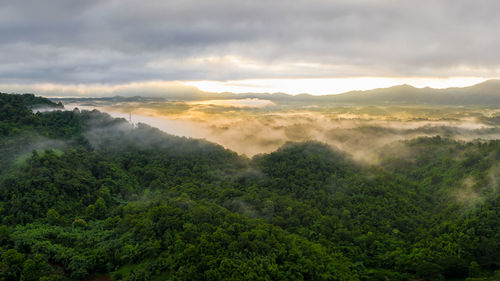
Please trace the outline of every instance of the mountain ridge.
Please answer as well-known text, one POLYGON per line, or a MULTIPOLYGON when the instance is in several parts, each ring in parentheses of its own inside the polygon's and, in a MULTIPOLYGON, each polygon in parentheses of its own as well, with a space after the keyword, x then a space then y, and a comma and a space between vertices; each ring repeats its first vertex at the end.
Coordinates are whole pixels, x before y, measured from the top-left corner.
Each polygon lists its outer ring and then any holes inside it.
POLYGON ((406 84, 397 85, 386 88, 379 88, 368 90, 356 90, 338 94, 314 95, 305 93, 297 95, 292 95, 280 92, 276 93, 241 93, 239 94, 227 92, 220 93, 208 92, 201 92, 182 96, 177 94, 168 94, 161 98, 149 98, 145 96, 123 97, 119 96, 94 98, 89 97, 75 98, 54 98, 51 100, 60 101, 70 101, 109 100, 118 102, 123 101, 193 101, 231 99, 263 99, 272 101, 278 105, 287 104, 298 105, 302 104, 307 105, 311 105, 319 103, 323 104, 340 105, 439 105, 462 106, 476 105, 479 106, 500 106, 500 79, 491 79, 474 85, 466 87, 453 87, 441 89, 427 87, 423 88, 419 88, 406 84))

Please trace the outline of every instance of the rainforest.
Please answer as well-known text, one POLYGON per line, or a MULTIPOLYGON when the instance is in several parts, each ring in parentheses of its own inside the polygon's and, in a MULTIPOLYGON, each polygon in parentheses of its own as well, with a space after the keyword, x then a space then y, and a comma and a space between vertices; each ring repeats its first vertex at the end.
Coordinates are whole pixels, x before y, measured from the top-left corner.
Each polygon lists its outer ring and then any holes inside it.
POLYGON ((288 281, 500 281, 500 1, 434 0, 411 1, 371 0, 287 0, 283 1, 185 0, 70 0, 24 1, 0 1, 0 281, 288 281))
POLYGON ((433 280, 500 280, 500 140, 460 140, 440 135, 417 137, 397 140, 377 148, 379 157, 376 162, 361 161, 333 145, 313 140, 285 143, 276 150, 249 157, 205 140, 171 135, 143 123, 132 123, 96 110, 65 109, 63 104, 29 94, 0 94, 0 280, 433 280), (51 110, 34 110, 43 107, 51 110))

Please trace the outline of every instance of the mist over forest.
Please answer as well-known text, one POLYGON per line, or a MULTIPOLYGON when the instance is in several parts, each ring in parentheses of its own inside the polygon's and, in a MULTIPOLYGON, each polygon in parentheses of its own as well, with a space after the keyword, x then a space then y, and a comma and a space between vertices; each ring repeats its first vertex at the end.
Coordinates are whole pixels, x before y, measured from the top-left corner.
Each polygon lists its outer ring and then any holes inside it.
POLYGON ((320 103, 309 105, 252 97, 175 101, 160 98, 136 97, 49 99, 32 95, 0 94, 0 280, 423 280, 498 280, 500 262, 500 173, 499 110, 492 106, 470 105, 397 104, 387 105, 320 103))
POLYGON ((88 0, 10 1, 0 2, 0 281, 443 281, 500 281, 500 1, 442 0, 403 1, 379 0, 280 1, 188 0, 139 1, 135 0, 88 0))
POLYGON ((268 153, 277 149, 287 142, 298 142, 312 140, 323 142, 352 155, 355 159, 373 164, 379 161, 379 153, 387 145, 396 141, 423 137, 440 136, 452 139, 465 141, 498 139, 500 135, 500 111, 495 105, 500 99, 500 84, 495 79, 467 88, 455 88, 442 90, 428 89, 419 89, 408 86, 398 86, 390 88, 328 96, 292 96, 281 94, 210 94, 187 97, 182 100, 165 98, 129 97, 52 99, 66 103, 67 108, 99 109, 114 116, 129 119, 134 123, 142 122, 158 128, 170 134, 188 137, 201 138, 220 144, 227 148, 250 157, 260 153, 268 153))

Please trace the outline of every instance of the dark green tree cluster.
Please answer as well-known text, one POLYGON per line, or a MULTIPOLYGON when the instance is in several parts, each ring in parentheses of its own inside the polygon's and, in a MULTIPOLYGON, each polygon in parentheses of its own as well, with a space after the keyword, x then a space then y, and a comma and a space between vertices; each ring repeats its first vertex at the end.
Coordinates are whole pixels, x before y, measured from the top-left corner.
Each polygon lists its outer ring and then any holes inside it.
POLYGON ((34 104, 58 106, 47 100, 29 95, 0 95, 0 111, 2 164, 0 175, 0 280, 88 280, 92 278, 110 278, 114 280, 441 280, 449 279, 500 280, 500 267, 500 165, 500 141, 462 143, 439 138, 421 138, 403 143, 404 153, 389 147, 380 166, 359 165, 345 154, 320 143, 312 142, 287 144, 275 152, 248 159, 217 145, 203 141, 171 136, 143 124, 134 126, 122 119, 115 119, 97 111, 54 111, 34 114, 31 109, 34 104))

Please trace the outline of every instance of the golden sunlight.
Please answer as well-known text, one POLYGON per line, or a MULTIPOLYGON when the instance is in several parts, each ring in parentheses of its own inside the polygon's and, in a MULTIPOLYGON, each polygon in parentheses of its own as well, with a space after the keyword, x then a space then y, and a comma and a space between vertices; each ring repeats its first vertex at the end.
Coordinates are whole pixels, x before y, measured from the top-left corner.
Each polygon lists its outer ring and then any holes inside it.
POLYGON ((427 87, 436 88, 461 87, 471 86, 486 80, 485 78, 477 77, 426 78, 396 78, 374 77, 360 77, 358 78, 325 78, 303 79, 257 79, 222 81, 193 81, 185 82, 186 85, 194 86, 203 91, 212 92, 232 92, 237 93, 260 92, 274 93, 275 92, 281 92, 294 95, 304 93, 315 95, 330 94, 336 94, 358 90, 368 90, 378 88, 384 88, 403 84, 407 84, 419 88, 427 87))

